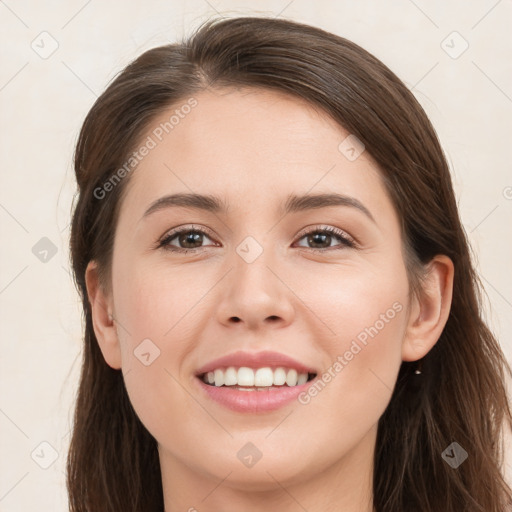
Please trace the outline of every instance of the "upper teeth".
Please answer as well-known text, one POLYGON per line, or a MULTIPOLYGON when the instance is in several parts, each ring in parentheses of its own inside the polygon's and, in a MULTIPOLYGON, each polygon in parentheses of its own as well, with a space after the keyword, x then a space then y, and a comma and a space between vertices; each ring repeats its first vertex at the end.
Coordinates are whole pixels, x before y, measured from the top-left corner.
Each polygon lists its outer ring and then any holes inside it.
POLYGON ((269 367, 265 367, 254 370, 248 367, 243 367, 237 368, 233 367, 229 367, 225 369, 216 369, 203 375, 204 382, 218 386, 246 386, 269 387, 273 385, 284 385, 285 383, 289 386, 301 385, 307 382, 308 378, 308 373, 299 373, 294 369, 288 369, 281 367, 273 369, 269 367))

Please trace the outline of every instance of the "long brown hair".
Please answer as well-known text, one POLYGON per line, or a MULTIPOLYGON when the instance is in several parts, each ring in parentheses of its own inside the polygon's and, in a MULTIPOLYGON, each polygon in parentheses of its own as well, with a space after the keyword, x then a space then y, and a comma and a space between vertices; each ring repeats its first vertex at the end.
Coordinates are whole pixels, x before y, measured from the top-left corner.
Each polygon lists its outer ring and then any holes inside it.
POLYGON ((423 267, 435 254, 449 255, 455 267, 452 307, 444 331, 433 349, 422 360, 422 375, 415 375, 416 363, 403 361, 390 403, 379 421, 374 464, 373 499, 376 512, 422 511, 427 512, 503 512, 512 501, 512 492, 501 474, 504 454, 502 427, 512 425, 512 418, 505 387, 505 373, 512 374, 497 341, 482 319, 482 287, 472 263, 468 241, 459 217, 448 166, 434 129, 419 103, 398 77, 376 58, 357 45, 341 37, 304 24, 281 19, 244 17, 206 22, 180 44, 171 44, 148 50, 120 72, 94 104, 83 123, 75 151, 75 168, 78 191, 73 212, 70 248, 75 281, 82 299, 85 324, 83 361, 67 465, 67 482, 71 512, 153 512, 163 510, 163 494, 156 440, 147 432, 130 404, 121 372, 106 365, 94 333, 85 281, 86 264, 95 259, 99 264, 101 280, 108 289, 114 235, 122 193, 130 176, 128 172, 103 198, 97 191, 122 167, 157 114, 210 86, 261 87, 290 93, 321 109, 352 134, 358 137, 378 165, 402 224, 402 236, 406 250, 406 265, 412 289, 417 292, 423 267), (454 469, 442 454, 455 441, 469 454, 466 460, 454 469))

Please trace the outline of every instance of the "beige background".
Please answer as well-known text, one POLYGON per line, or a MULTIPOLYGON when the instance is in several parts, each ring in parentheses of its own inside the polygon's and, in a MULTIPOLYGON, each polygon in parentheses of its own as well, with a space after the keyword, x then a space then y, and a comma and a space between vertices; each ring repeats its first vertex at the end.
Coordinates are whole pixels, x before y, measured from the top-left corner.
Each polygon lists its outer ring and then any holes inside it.
POLYGON ((175 40, 212 15, 262 14, 285 17, 319 26, 355 41, 384 61, 412 89, 435 125, 451 166, 462 219, 472 245, 487 295, 486 316, 501 342, 508 359, 512 360, 512 246, 511 237, 512 199, 511 145, 512 121, 512 39, 510 35, 511 0, 443 1, 409 0, 367 1, 284 0, 241 2, 213 0, 174 1, 106 2, 78 0, 38 2, 1 0, 0 23, 2 62, 0 69, 0 151, 1 157, 0 220, 2 245, 0 275, 1 352, 0 427, 1 431, 0 512, 14 512, 38 510, 67 511, 64 471, 73 396, 77 385, 81 346, 81 310, 70 278, 67 248, 71 202, 75 187, 71 163, 73 148, 81 122, 97 96, 120 69, 146 49, 175 40))

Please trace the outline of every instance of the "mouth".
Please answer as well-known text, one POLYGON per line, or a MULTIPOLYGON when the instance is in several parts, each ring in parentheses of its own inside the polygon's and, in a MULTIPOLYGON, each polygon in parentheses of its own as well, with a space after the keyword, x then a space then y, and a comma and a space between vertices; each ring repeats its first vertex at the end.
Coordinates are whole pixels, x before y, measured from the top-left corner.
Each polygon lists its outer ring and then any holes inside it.
POLYGON ((196 375, 195 381, 199 388, 198 392, 209 401, 236 413, 255 414, 269 413, 297 401, 299 397, 317 377, 317 373, 298 371, 294 368, 279 367, 275 368, 267 367, 260 368, 240 367, 226 367, 213 370, 196 375))
POLYGON ((217 368, 211 371, 202 373, 196 376, 207 386, 221 388, 229 388, 233 390, 244 391, 264 391, 276 388, 291 388, 303 385, 313 380, 317 374, 310 372, 306 372, 300 369, 283 367, 268 367, 252 368, 245 366, 237 367, 232 366, 225 368, 217 368))
POLYGON ((293 358, 285 354, 272 351, 249 352, 245 351, 238 351, 219 358, 205 364, 196 371, 194 380, 198 389, 198 393, 208 400, 228 409, 241 413, 261 413, 275 410, 293 402, 302 393, 309 387, 319 374, 319 370, 293 358))

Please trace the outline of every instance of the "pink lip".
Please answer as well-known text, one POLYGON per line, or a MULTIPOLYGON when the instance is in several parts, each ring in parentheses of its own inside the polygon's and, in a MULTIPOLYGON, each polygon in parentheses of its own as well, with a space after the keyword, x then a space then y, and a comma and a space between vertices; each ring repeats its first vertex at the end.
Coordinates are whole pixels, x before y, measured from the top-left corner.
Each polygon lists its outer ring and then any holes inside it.
POLYGON ((280 367, 291 368, 295 369, 300 373, 318 373, 318 371, 297 361, 290 357, 280 353, 269 351, 264 351, 252 353, 241 351, 236 352, 209 362, 196 371, 197 376, 219 368, 225 368, 232 366, 237 368, 242 367, 256 368, 267 367, 275 368, 280 367))
POLYGON ((229 387, 223 386, 218 387, 206 384, 198 377, 194 379, 203 392, 211 399, 233 411, 249 413, 269 412, 277 409, 297 399, 298 395, 306 390, 316 378, 304 384, 290 387, 286 386, 272 387, 262 391, 241 391, 229 387))
POLYGON ((314 373, 318 375, 318 371, 286 355, 271 351, 262 351, 255 353, 239 351, 211 361, 197 370, 195 380, 202 391, 210 398, 222 405, 237 412, 255 413, 273 411, 297 399, 298 395, 306 390, 314 379, 304 384, 290 387, 286 385, 273 387, 260 391, 241 391, 228 386, 214 386, 206 384, 200 377, 204 374, 219 368, 224 369, 231 366, 238 368, 247 367, 255 369, 265 367, 275 368, 280 367, 296 369, 300 373, 314 373))

